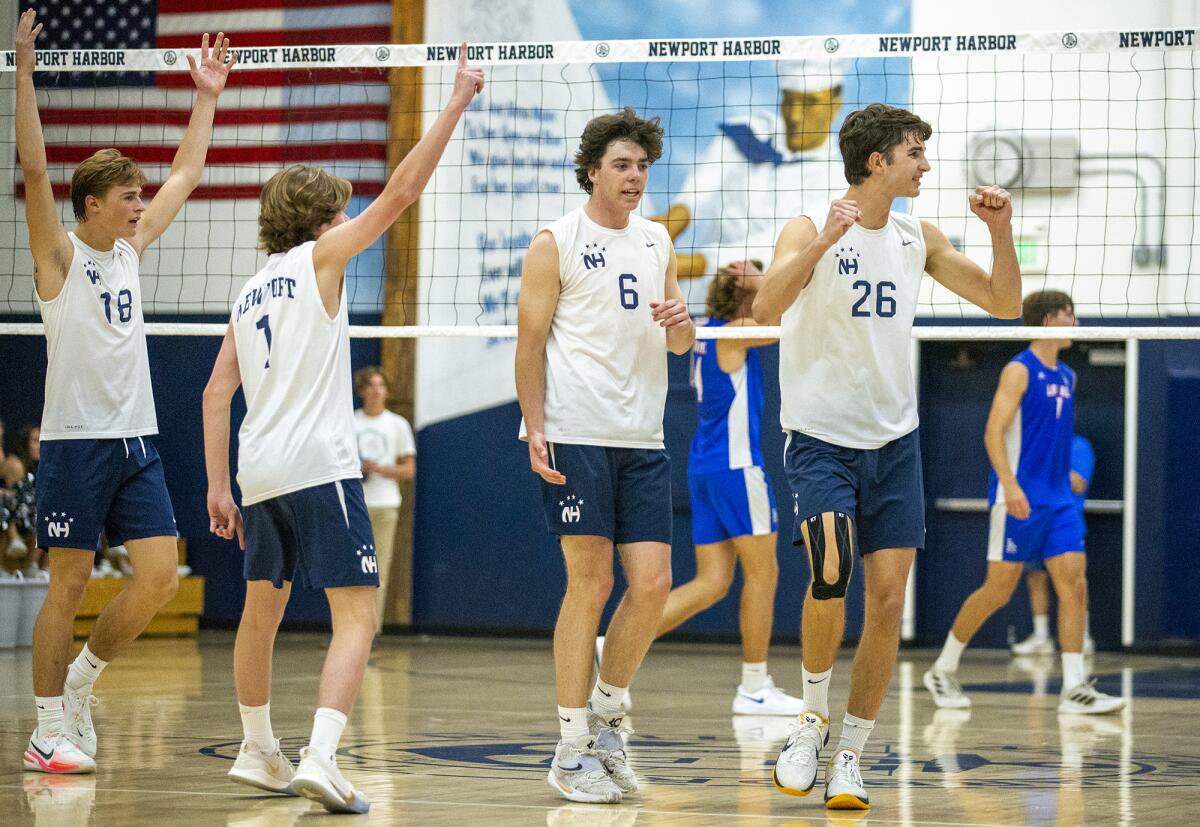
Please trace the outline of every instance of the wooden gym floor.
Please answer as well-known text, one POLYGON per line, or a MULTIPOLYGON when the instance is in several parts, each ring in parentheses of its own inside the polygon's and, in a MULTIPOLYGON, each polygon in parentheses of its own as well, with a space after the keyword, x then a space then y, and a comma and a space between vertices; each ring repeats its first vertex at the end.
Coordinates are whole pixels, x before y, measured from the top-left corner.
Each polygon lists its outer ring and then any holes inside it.
MULTIPOLYGON (((770 769, 787 729, 788 719, 731 717, 730 705, 739 670, 739 651, 731 645, 660 644, 653 648, 634 688, 630 753, 644 788, 619 806, 575 805, 558 798, 544 780, 557 732, 549 640, 386 638, 378 643, 338 762, 373 803, 369 817, 329 816, 306 800, 261 794, 225 779, 241 737, 232 687, 232 634, 209 631, 196 640, 141 640, 107 670, 98 685, 99 770, 94 776, 54 777, 20 771, 20 756, 33 725, 28 650, 0 651, 0 817, 4 825, 230 825, 268 827, 325 823, 618 825, 762 823, 916 825, 1194 823, 1200 806, 1200 659, 1098 654, 1093 665, 1101 689, 1133 698, 1122 716, 1060 718, 1056 715, 1057 658, 1015 662, 1003 652, 967 651, 960 676, 975 705, 970 711, 936 711, 920 681, 935 653, 905 650, 862 765, 873 808, 864 814, 826 813, 818 789, 805 800, 781 795, 770 784, 770 769)), ((272 710, 276 733, 292 757, 307 740, 325 636, 291 634, 278 640, 272 710)), ((799 649, 776 647, 771 670, 780 685, 799 689, 799 649)), ((832 696, 836 738, 847 692, 849 657, 845 652, 835 669, 832 696)))

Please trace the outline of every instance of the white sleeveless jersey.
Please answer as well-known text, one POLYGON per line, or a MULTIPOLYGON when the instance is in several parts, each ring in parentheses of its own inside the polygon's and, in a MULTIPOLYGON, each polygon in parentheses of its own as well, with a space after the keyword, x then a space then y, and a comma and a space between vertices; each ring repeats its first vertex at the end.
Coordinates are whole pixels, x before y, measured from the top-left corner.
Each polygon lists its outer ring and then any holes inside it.
POLYGON ((117 240, 111 251, 97 251, 69 233, 74 252, 62 290, 52 301, 38 301, 46 335, 48 360, 41 432, 42 440, 121 438, 157 434, 156 412, 151 387, 141 298, 138 254, 126 240, 117 240))
POLYGON ((302 489, 342 479, 361 477, 354 428, 346 293, 344 288, 336 317, 328 318, 319 293, 312 255, 315 242, 309 242, 270 257, 265 267, 244 286, 230 316, 248 411, 239 432, 238 481, 246 505, 302 489))
MULTIPOLYGON (((664 301, 665 277, 670 255, 670 240, 663 226, 632 214, 625 229, 618 230, 602 227, 588 218, 581 206, 549 226, 559 251, 560 292, 546 348, 544 431, 549 442, 649 449, 663 448, 663 419, 667 386, 666 331, 651 319, 650 303, 664 301)), ((527 437, 524 421, 519 435, 527 437)))
MULTIPOLYGON (((872 231, 856 224, 818 260, 811 280, 782 318, 780 349, 781 426, 839 446, 860 449, 876 449, 915 430, 918 424, 916 396, 910 358, 911 332, 927 253, 919 218, 892 211, 885 227, 872 231)), ((808 215, 821 232, 828 213, 828 207, 808 215)))

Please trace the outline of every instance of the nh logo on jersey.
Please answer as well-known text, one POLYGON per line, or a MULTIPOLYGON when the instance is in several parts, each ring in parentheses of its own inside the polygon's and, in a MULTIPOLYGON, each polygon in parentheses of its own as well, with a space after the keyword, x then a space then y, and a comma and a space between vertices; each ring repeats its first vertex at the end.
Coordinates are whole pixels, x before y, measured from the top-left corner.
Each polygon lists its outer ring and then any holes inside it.
POLYGON ((581 516, 581 507, 583 504, 583 500, 576 497, 573 493, 564 499, 566 500, 560 500, 558 504, 562 507, 561 514, 561 522, 565 524, 570 523, 576 523, 580 522, 581 516))
POLYGON ((91 283, 96 285, 100 280, 100 274, 94 262, 88 261, 85 265, 85 274, 91 283))
POLYGON ((838 263, 838 275, 857 275, 859 270, 859 260, 860 254, 852 247, 839 247, 835 253, 838 263))
POLYGON ((43 517, 43 522, 47 523, 47 533, 50 538, 68 538, 70 534, 71 523, 75 521, 65 513, 52 512, 49 517, 43 517))
POLYGON ((590 270, 605 267, 606 263, 604 253, 607 248, 601 247, 597 242, 592 244, 586 244, 582 255, 584 263, 585 269, 590 270))
POLYGON ((378 573, 378 568, 377 559, 375 555, 375 547, 372 545, 362 545, 356 554, 360 557, 360 566, 362 573, 366 574, 371 573, 378 573))

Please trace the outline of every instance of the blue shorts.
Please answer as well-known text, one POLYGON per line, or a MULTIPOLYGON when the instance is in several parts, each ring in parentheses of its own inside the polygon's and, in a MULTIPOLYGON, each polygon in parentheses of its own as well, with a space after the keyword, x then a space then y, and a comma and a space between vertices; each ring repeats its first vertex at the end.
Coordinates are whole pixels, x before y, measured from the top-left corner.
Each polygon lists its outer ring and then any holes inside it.
POLYGON ((671 464, 665 449, 639 449, 554 443, 548 445, 551 466, 566 476, 566 485, 555 485, 542 481, 543 502, 548 533, 559 535, 589 535, 607 537, 617 544, 640 542, 672 543, 673 513, 671 495, 671 464))
POLYGON ((175 538, 178 534, 160 457, 149 437, 109 439, 43 440, 36 478, 37 520, 37 545, 43 548, 73 548, 98 551, 101 530, 105 532, 109 545, 118 545, 130 540, 163 536, 175 538))
POLYGON ((991 509, 987 560, 991 561, 1022 562, 1047 559, 1067 552, 1084 552, 1085 525, 1077 505, 1073 503, 1045 506, 1032 506, 1029 518, 1020 521, 1009 515, 1004 503, 995 503, 991 509))
POLYGON ((696 545, 710 544, 741 536, 769 534, 777 530, 778 521, 773 492, 762 467, 750 466, 744 468, 689 475, 688 480, 692 512, 693 540, 696 545))
POLYGON ((373 536, 360 480, 346 479, 297 490, 244 507, 245 540, 244 577, 247 581, 268 580, 277 588, 294 579, 301 585, 316 589, 358 586, 376 586, 380 584, 373 536))
POLYGON ((792 492, 794 520, 793 545, 803 544, 801 526, 809 517, 828 512, 842 512, 853 519, 859 553, 866 554, 884 548, 925 548, 924 492, 918 431, 914 431, 877 449, 856 449, 837 446, 798 432, 788 431, 785 449, 785 469, 792 492))

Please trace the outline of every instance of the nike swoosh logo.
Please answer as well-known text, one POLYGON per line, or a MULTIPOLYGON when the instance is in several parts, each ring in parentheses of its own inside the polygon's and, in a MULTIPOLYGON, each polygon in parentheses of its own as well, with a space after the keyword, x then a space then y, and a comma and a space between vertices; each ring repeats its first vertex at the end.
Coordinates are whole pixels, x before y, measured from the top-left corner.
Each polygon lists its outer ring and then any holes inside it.
POLYGON ((53 757, 53 749, 48 753, 41 750, 36 743, 31 740, 30 745, 35 751, 39 755, 49 763, 53 757))
POLYGON ((579 761, 573 766, 564 766, 560 765, 559 769, 563 771, 570 772, 576 771, 582 769, 582 765, 579 761))
POLYGON ((655 243, 646 243, 646 247, 651 247, 656 246, 655 243))
POLYGON ((559 717, 561 721, 570 723, 568 722, 572 719, 564 717, 560 715, 559 717))
POLYGON ((601 688, 597 687, 597 690, 606 697, 612 698, 612 694, 605 691, 601 688))
POLYGON ((85 660, 89 665, 90 667, 95 668, 96 668, 97 664, 93 663, 85 656, 85 660))
POLYGON ((908 240, 906 241, 902 241, 902 246, 908 246, 916 242, 914 241, 916 240, 908 240))
POLYGON ((757 699, 743 693, 740 693, 740 696, 745 699, 749 700, 755 703, 761 704, 765 702, 765 698, 761 699, 757 699))
POLYGON ((828 678, 821 678, 823 679, 815 680, 807 679, 807 683, 815 685, 824 682, 828 678))

